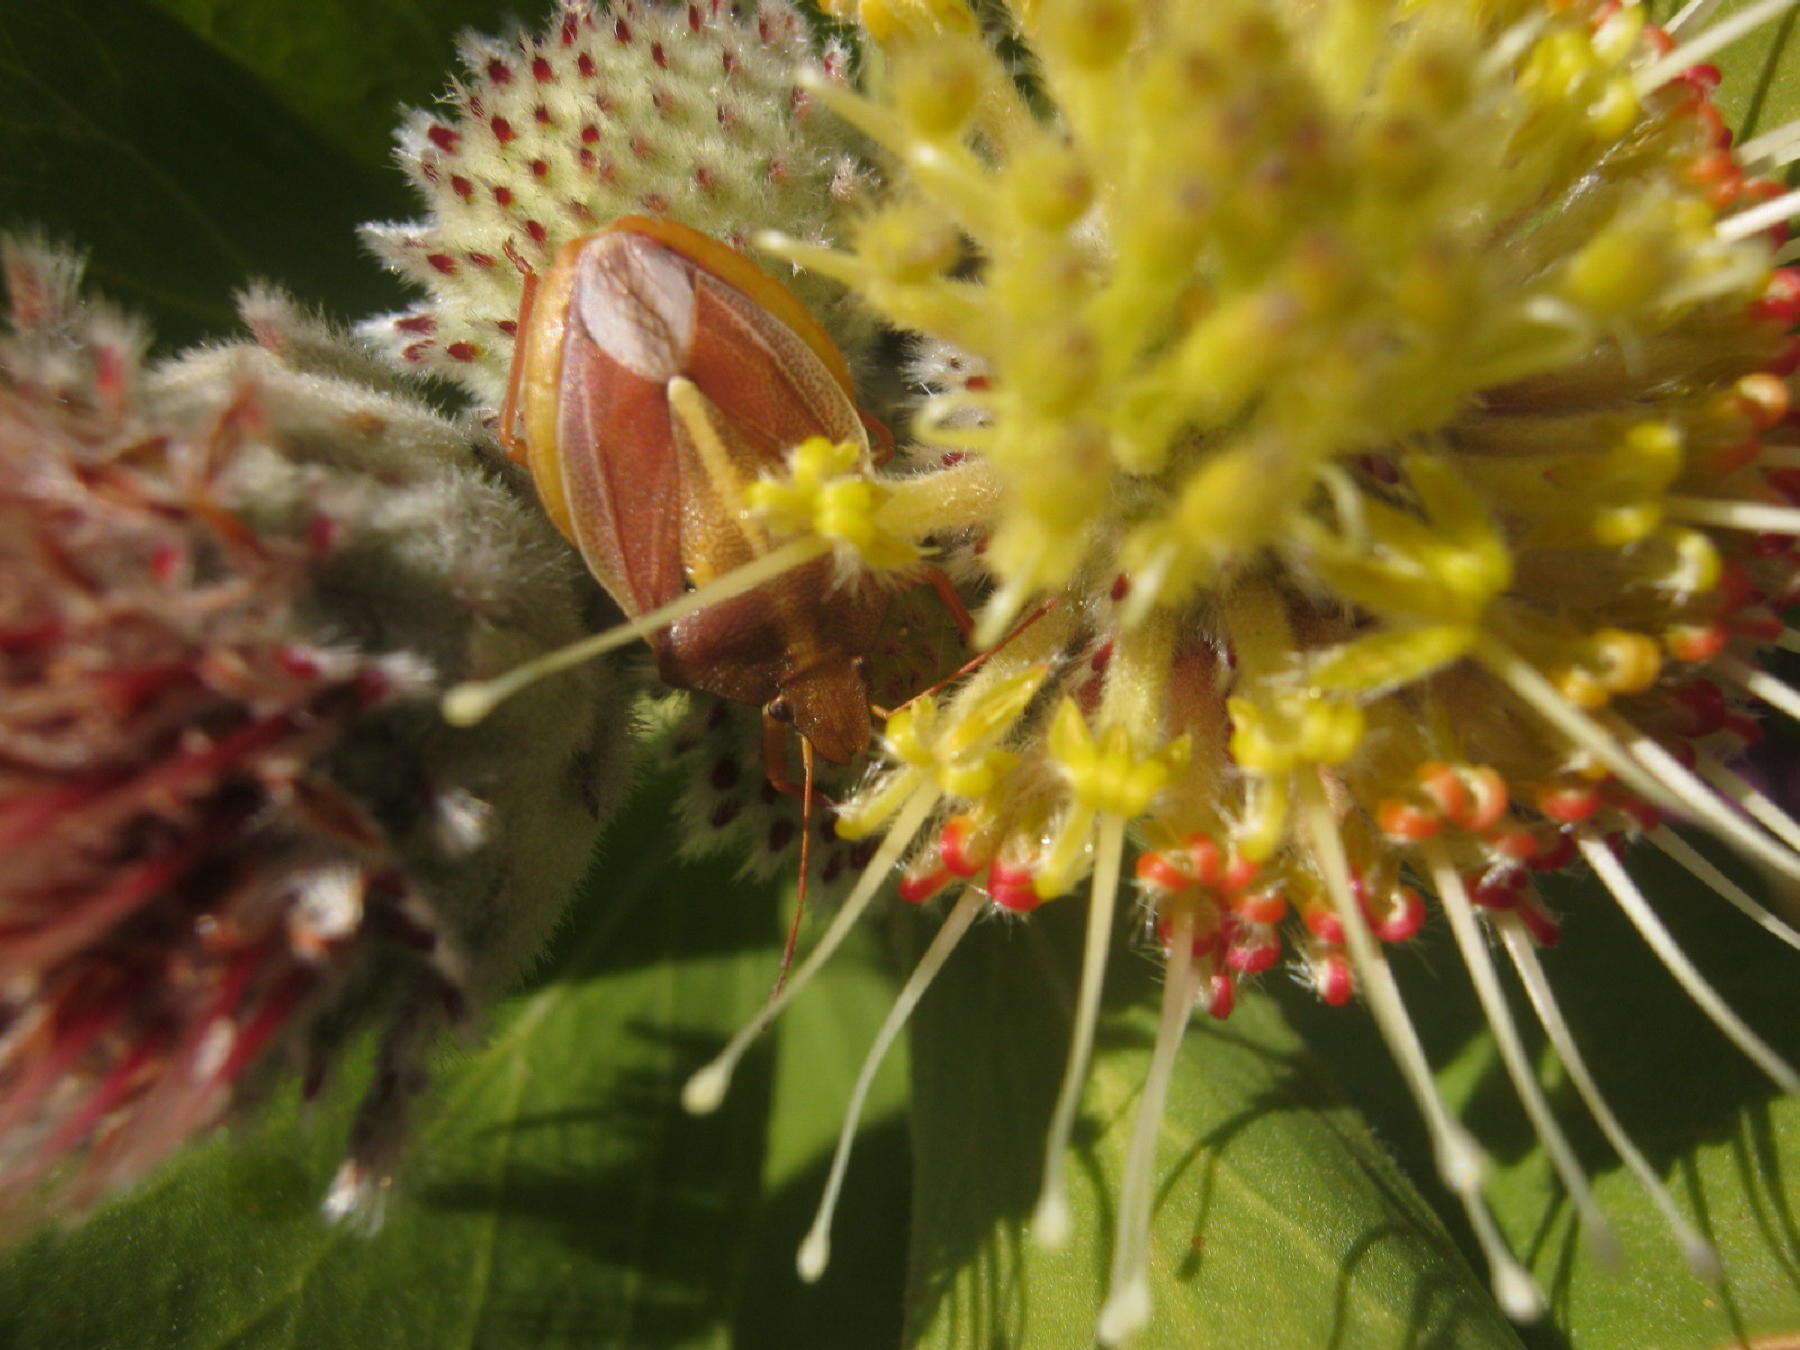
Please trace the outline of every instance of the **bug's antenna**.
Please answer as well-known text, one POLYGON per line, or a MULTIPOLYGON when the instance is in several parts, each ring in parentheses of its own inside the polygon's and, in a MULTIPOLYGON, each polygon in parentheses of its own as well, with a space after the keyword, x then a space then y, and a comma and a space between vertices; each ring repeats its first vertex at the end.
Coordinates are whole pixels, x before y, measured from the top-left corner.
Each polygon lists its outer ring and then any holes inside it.
POLYGON ((803 773, 802 806, 802 830, 799 852, 799 872, 793 916, 790 922, 773 992, 779 994, 792 967, 807 902, 814 809, 816 797, 815 770, 815 751, 811 742, 801 737, 803 773))

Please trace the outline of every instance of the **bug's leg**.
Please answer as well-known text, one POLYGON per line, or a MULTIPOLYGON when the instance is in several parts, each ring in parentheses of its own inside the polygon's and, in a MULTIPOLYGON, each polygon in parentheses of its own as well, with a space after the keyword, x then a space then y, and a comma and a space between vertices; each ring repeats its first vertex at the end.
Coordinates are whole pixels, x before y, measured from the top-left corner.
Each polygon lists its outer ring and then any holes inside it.
POLYGON ((893 456, 895 449, 894 435, 883 422, 859 407, 857 415, 869 437, 871 458, 876 467, 884 466, 893 456))
MULTIPOLYGON (((899 707, 904 708, 921 697, 933 694, 975 670, 1007 646, 1052 609, 1057 601, 1053 599, 1044 602, 1022 620, 994 646, 977 654, 953 672, 905 700, 899 707)), ((895 709, 884 713, 877 711, 884 719, 900 709, 895 709)))
MULTIPOLYGON (((762 743, 764 775, 770 786, 783 795, 803 799, 806 789, 802 784, 797 784, 790 775, 787 748, 791 719, 776 708, 777 700, 763 710, 762 743)), ((811 751, 802 737, 803 755, 811 751)))
POLYGON ((945 606, 965 645, 969 643, 975 623, 949 577, 942 569, 926 563, 922 568, 925 579, 945 606))
POLYGON ((538 282, 536 271, 527 271, 522 278, 523 287, 506 392, 495 434, 511 460, 522 465, 526 463, 526 444, 514 431, 518 409, 518 399, 525 361, 526 336, 530 329, 538 282))
POLYGON ((784 985, 793 963, 807 901, 815 794, 815 752, 810 742, 802 738, 803 788, 802 825, 798 882, 795 903, 773 991, 777 995, 784 985))

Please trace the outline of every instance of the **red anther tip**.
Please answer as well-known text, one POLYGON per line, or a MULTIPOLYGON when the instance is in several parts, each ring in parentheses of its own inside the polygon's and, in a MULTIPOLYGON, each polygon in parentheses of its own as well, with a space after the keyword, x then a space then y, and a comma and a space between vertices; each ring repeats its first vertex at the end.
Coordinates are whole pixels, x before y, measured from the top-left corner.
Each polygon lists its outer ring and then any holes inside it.
POLYGON ((1148 851, 1139 855, 1133 868, 1137 881, 1147 888, 1167 894, 1172 894, 1193 888, 1195 884, 1194 878, 1179 864, 1161 852, 1148 851))
POLYGON ((1777 269, 1770 274, 1763 293, 1749 308, 1754 318, 1790 326, 1800 319, 1800 269, 1785 267, 1777 269))
POLYGON ((1544 909, 1540 901, 1533 894, 1527 893, 1521 896, 1521 902, 1514 911, 1525 925, 1533 940, 1540 946, 1553 947, 1559 943, 1562 933, 1560 923, 1544 909))
POLYGON ((1225 962, 1228 968, 1236 972, 1247 975, 1260 973, 1272 967, 1279 960, 1282 948, 1279 937, 1271 931, 1251 939, 1242 933, 1225 951, 1225 962))
POLYGON ((1722 80, 1722 74, 1718 66, 1708 63, 1692 65, 1684 70, 1679 78, 1705 92, 1709 93, 1718 88, 1722 80))
POLYGON ((907 875, 902 877, 896 888, 900 898, 907 903, 916 905, 924 902, 940 891, 950 878, 948 870, 940 868, 918 875, 907 875))
POLYGON ((1194 879, 1199 885, 1210 886, 1218 884, 1224 874, 1224 855, 1218 844, 1208 836, 1198 833, 1188 835, 1185 844, 1194 879))
POLYGON ((1341 944, 1344 939, 1344 932, 1341 920, 1335 912, 1320 905, 1302 910, 1302 921, 1310 932, 1323 941, 1334 944, 1341 944))
POLYGON ((1673 657, 1685 663, 1702 663, 1716 657, 1726 645, 1729 635, 1726 625, 1715 623, 1691 625, 1670 630, 1665 636, 1664 645, 1673 657))
POLYGON ((1541 813, 1559 823, 1574 823, 1586 820, 1598 810, 1601 804, 1600 792, 1591 785, 1548 786, 1537 794, 1537 807, 1541 813))
POLYGON ((1529 865, 1533 872, 1549 872, 1558 871, 1573 861, 1577 854, 1577 845, 1569 834, 1558 831, 1544 850, 1529 865))
POLYGON ((1422 897, 1410 887, 1401 886, 1389 897, 1387 913, 1372 918, 1371 926, 1377 937, 1384 942, 1394 943, 1408 940, 1417 934, 1424 922, 1426 910, 1422 897))
POLYGON ((987 890, 994 905, 1015 913, 1029 913, 1044 903, 1033 883, 1033 875, 1029 867, 1021 865, 1009 865, 996 861, 989 867, 987 890))
POLYGON ((1376 823, 1383 835, 1393 841, 1401 843, 1415 843, 1433 837, 1440 831, 1442 822, 1435 813, 1417 804, 1398 799, 1385 799, 1377 805, 1376 823))
POLYGON ((1340 954, 1334 953, 1324 958, 1314 974, 1320 998, 1329 1006, 1342 1006, 1351 1000, 1354 988, 1348 961, 1340 954))
POLYGON ((1260 871, 1260 864, 1234 851, 1228 855, 1219 884, 1227 891, 1240 891, 1251 884, 1260 871))
POLYGON ((1505 831, 1491 837, 1488 842, 1495 854, 1509 863, 1528 864, 1537 858, 1541 850, 1540 840, 1531 830, 1520 828, 1505 831))
POLYGON ((964 817, 954 817, 944 823, 939 835, 939 856, 945 868, 953 875, 964 878, 972 877, 980 871, 988 860, 975 855, 969 847, 972 830, 970 822, 964 817))
POLYGON ((1269 925, 1281 922, 1287 915, 1288 905, 1284 895, 1279 890, 1269 889, 1240 895, 1232 901, 1232 912, 1242 923, 1269 925))
POLYGON ((1476 906, 1501 911, 1510 910, 1516 906, 1525 882, 1525 873, 1517 867, 1494 867, 1476 877, 1464 879, 1470 899, 1476 906))
POLYGON ((1214 1019, 1225 1020, 1230 1016, 1235 1007, 1235 984, 1228 974, 1216 972, 1210 978, 1210 989, 1208 1005, 1208 1012, 1214 1019))

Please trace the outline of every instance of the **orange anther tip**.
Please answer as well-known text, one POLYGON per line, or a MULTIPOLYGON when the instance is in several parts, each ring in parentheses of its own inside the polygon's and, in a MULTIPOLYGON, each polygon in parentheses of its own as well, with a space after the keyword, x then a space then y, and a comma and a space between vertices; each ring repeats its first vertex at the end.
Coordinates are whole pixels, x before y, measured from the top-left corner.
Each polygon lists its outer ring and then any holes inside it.
POLYGON ((938 852, 943 865, 952 875, 965 878, 976 875, 987 861, 976 856, 970 848, 972 825, 965 817, 952 817, 940 830, 938 852))
POLYGON ((1193 877, 1183 868, 1164 854, 1152 851, 1139 854, 1133 870, 1137 879, 1145 887, 1167 893, 1175 893, 1192 888, 1195 884, 1193 877))

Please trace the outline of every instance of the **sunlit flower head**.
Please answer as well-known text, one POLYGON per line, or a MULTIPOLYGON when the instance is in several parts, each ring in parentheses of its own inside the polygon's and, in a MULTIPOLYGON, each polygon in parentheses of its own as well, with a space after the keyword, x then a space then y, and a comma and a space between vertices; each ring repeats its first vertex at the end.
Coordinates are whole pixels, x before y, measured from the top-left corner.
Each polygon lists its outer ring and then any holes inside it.
MULTIPOLYGON (((1788 877, 1800 877, 1799 830, 1727 766, 1755 731, 1748 705, 1796 700, 1755 665, 1795 587, 1788 411, 1795 277, 1773 266, 1790 202, 1729 148, 1699 56, 1624 6, 1072 2, 1036 5, 1021 17, 1033 63, 1014 72, 971 27, 916 9, 886 37, 864 94, 817 80, 811 91, 882 148, 889 187, 841 252, 767 238, 763 245, 844 283, 894 326, 922 335, 915 437, 943 466, 877 484, 873 533, 936 551, 985 603, 976 645, 994 652, 975 675, 888 718, 885 765, 840 810, 839 829, 884 838, 871 879, 898 862, 909 899, 963 886, 947 935, 980 905, 1022 911, 1089 886, 1091 938, 1068 1075, 1051 1130, 1035 1234, 1054 1245, 1067 1225, 1061 1169, 1092 1042, 1104 957, 1127 884, 1168 955, 1162 1029, 1126 1174, 1104 1338, 1121 1340, 1148 1315, 1146 1268, 1155 1127, 1176 1039, 1194 1004, 1227 1016, 1240 979, 1287 959, 1332 1003, 1364 997, 1420 1101, 1446 1182, 1466 1204, 1506 1309, 1530 1317, 1541 1298, 1484 1211, 1482 1151, 1442 1106, 1383 952, 1439 912, 1468 964, 1514 1081, 1596 1244, 1612 1243, 1499 995, 1490 938, 1515 962, 1569 1071, 1703 1268, 1712 1258, 1593 1094, 1532 949, 1558 933, 1533 879, 1585 857, 1693 998, 1787 1090, 1795 1073, 1729 1011, 1669 939, 1614 849, 1644 834, 1791 942, 1794 938, 1659 822, 1677 810, 1788 877)), ((795 521, 789 483, 752 495, 795 521)), ((695 1094, 717 1091, 728 1056, 695 1094)))
MULTIPOLYGON (((831 226, 787 203, 722 222, 665 200, 668 213, 830 280, 914 344, 911 442, 897 465, 872 470, 863 444, 810 438, 742 494, 742 516, 801 562, 834 553, 846 582, 911 580, 935 561, 977 609, 975 668, 887 713, 876 764, 838 806, 838 833, 874 845, 867 867, 795 977, 687 1089, 691 1109, 716 1106, 742 1053, 830 955, 897 868, 906 900, 957 897, 877 1042, 878 1055, 975 918, 1087 894, 1088 938, 1067 1073, 1050 1125, 1034 1236, 1055 1246, 1070 1227, 1062 1169, 1092 1050, 1105 960, 1127 904, 1166 955, 1162 1020, 1125 1170, 1103 1340, 1119 1343, 1145 1322, 1155 1140, 1176 1046, 1194 1006, 1227 1017, 1242 980, 1286 961, 1331 1004, 1363 998, 1418 1099, 1446 1182, 1464 1204, 1508 1313, 1535 1316, 1542 1297, 1485 1209, 1483 1151, 1443 1105, 1384 952, 1436 916, 1453 934, 1521 1100, 1598 1248, 1612 1240, 1522 1046, 1491 949, 1504 949, 1578 1093, 1702 1270, 1715 1259, 1596 1092, 1535 953, 1559 934, 1536 878, 1578 864, 1595 872, 1689 996, 1786 1091, 1800 1081, 1692 966, 1632 881, 1623 847, 1645 838, 1790 945, 1800 940, 1661 821, 1666 812, 1708 829, 1775 874, 1800 880, 1800 826, 1730 767, 1755 731, 1758 702, 1800 714, 1800 697, 1758 667, 1796 590, 1800 444, 1788 412, 1800 276, 1776 267, 1795 202, 1767 175, 1800 152, 1793 127, 1735 150, 1714 104, 1708 55, 1786 8, 1781 0, 1669 34, 1621 3, 1039 0, 1014 7, 1023 61, 1011 64, 958 3, 870 1, 860 92, 833 69, 803 71, 798 88, 873 146, 863 200, 831 226)), ((801 1272, 819 1273, 865 1071, 801 1272)), ((693 612, 768 578, 772 551, 682 601, 693 612)))

